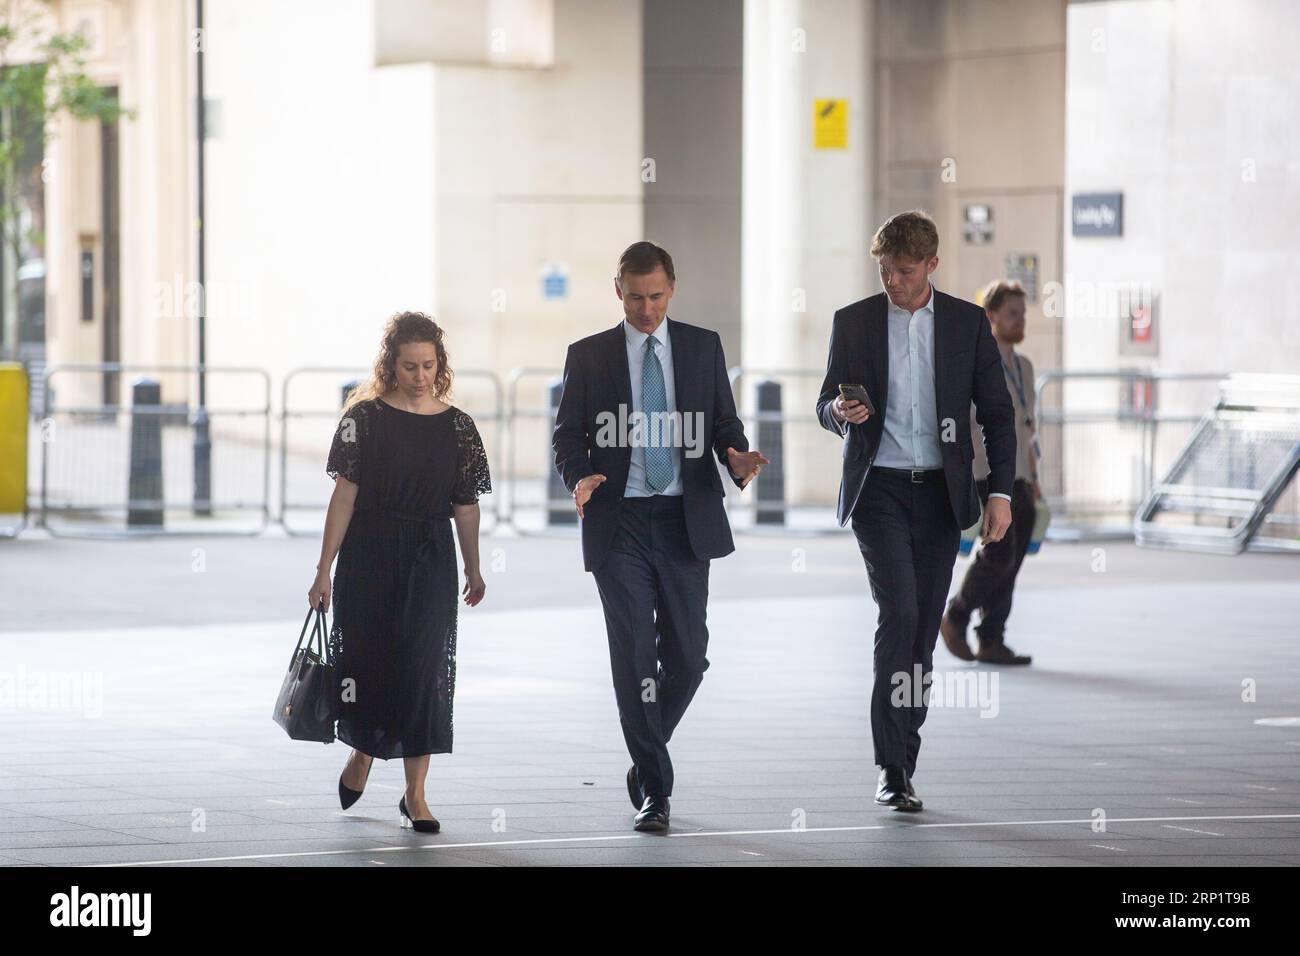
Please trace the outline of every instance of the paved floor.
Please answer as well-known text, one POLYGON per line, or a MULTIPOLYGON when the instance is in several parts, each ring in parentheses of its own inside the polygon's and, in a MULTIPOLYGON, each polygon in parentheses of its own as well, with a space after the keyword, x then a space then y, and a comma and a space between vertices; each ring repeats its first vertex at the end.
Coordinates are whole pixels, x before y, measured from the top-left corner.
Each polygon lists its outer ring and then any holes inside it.
POLYGON ((401 762, 376 763, 363 799, 343 813, 334 791, 347 748, 289 741, 270 719, 271 704, 301 620, 319 541, 275 537, 104 542, 54 540, 35 534, 0 544, 0 714, 0 864, 98 864, 401 866, 558 864, 797 865, 1292 865, 1300 863, 1300 562, 1289 556, 1255 554, 1226 558, 1139 550, 1128 544, 1050 545, 1027 563, 1012 619, 1011 644, 1036 656, 1028 670, 963 665, 939 650, 942 694, 927 723, 916 784, 927 810, 911 817, 876 808, 867 710, 874 615, 862 567, 850 537, 742 536, 737 554, 713 564, 710 670, 672 746, 677 775, 671 836, 635 835, 623 782, 627 761, 617 723, 600 608, 572 537, 486 538, 487 601, 462 613, 455 754, 433 758, 427 791, 444 832, 431 838, 396 827, 401 762))

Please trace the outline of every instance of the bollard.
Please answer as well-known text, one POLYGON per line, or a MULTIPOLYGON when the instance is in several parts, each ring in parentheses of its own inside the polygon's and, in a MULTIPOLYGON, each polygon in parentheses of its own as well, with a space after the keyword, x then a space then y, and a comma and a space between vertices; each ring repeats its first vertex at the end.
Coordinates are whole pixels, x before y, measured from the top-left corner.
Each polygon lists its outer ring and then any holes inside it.
MULTIPOLYGON (((572 497, 567 490, 562 479, 554 465, 554 460, 547 442, 547 457, 543 472, 548 476, 545 484, 547 524, 551 526, 560 525, 572 525, 577 523, 577 514, 572 502, 572 497)), ((548 386, 548 419, 553 433, 557 420, 559 403, 563 386, 563 379, 556 378, 548 386)))
POLYGON ((193 459, 193 492, 192 513, 197 517, 212 517, 211 490, 211 443, 209 425, 209 417, 205 406, 201 405, 196 408, 193 419, 194 438, 193 459))
POLYGON ((757 407, 759 414, 757 433, 757 447, 770 462, 752 485, 756 495, 756 507, 755 524, 784 525, 785 519, 782 432, 783 422, 779 419, 782 403, 780 382, 765 380, 757 384, 757 407))
POLYGON ((148 527, 161 528, 164 522, 163 501, 161 393, 159 381, 141 377, 133 383, 129 460, 127 527, 148 527))
POLYGON ((20 362, 0 362, 0 515, 25 515, 27 510, 28 450, 29 433, 28 418, 28 405, 30 390, 27 371, 20 362))

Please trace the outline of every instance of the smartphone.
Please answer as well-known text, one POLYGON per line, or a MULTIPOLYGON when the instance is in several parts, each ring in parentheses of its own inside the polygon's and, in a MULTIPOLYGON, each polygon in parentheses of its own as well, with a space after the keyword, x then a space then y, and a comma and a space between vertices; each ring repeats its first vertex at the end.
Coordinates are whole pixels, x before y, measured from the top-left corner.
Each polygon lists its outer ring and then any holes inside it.
POLYGON ((852 400, 857 401, 864 405, 868 410, 870 415, 876 415, 876 410, 864 386, 855 384, 839 384, 840 395, 846 400, 852 400))

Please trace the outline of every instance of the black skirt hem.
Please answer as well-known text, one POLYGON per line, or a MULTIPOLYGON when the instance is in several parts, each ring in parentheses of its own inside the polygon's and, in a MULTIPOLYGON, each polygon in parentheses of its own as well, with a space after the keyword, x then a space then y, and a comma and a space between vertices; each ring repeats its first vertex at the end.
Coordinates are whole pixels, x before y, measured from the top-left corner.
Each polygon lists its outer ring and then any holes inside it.
POLYGON ((451 745, 445 748, 423 751, 419 753, 398 753, 374 754, 370 753, 359 744, 350 739, 346 732, 341 727, 336 733, 336 739, 341 742, 374 759, 389 760, 410 758, 422 756, 429 756, 453 752, 451 745))

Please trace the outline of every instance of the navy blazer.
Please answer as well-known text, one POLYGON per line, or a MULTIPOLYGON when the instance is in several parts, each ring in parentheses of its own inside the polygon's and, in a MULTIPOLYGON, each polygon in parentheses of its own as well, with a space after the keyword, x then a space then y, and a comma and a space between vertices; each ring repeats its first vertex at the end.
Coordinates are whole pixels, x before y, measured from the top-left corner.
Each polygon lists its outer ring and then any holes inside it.
MULTIPOLYGON (((587 337, 568 346, 562 390, 552 442, 555 466, 570 494, 580 480, 597 472, 606 476, 584 508, 580 525, 585 570, 594 571, 602 567, 616 532, 629 470, 632 449, 624 443, 610 448, 596 444, 600 412, 617 413, 621 402, 630 414, 633 406, 623 321, 613 328, 587 337)), ((701 412, 704 430, 697 440, 714 454, 681 455, 681 476, 687 529, 692 550, 699 559, 719 558, 735 550, 723 503, 724 492, 715 457, 738 488, 742 483, 729 472, 726 448, 748 451, 748 442, 736 410, 720 338, 717 332, 666 318, 672 349, 676 409, 683 414, 701 412)))
MULTIPOLYGON (((953 512, 961 529, 973 525, 981 513, 971 465, 974 456, 970 424, 970 406, 974 401, 990 468, 989 491, 1011 494, 1015 474, 1016 444, 1014 409, 1008 391, 997 346, 983 308, 934 289, 934 335, 933 336, 937 424, 946 483, 953 512), (945 442, 945 420, 950 420, 953 440, 945 442)), ((845 437, 837 518, 842 527, 850 520, 880 444, 889 394, 888 299, 884 291, 839 309, 834 315, 826 375, 815 408, 822 427, 845 437), (830 406, 839 393, 839 384, 864 384, 877 412, 859 426, 835 421, 830 406)))

